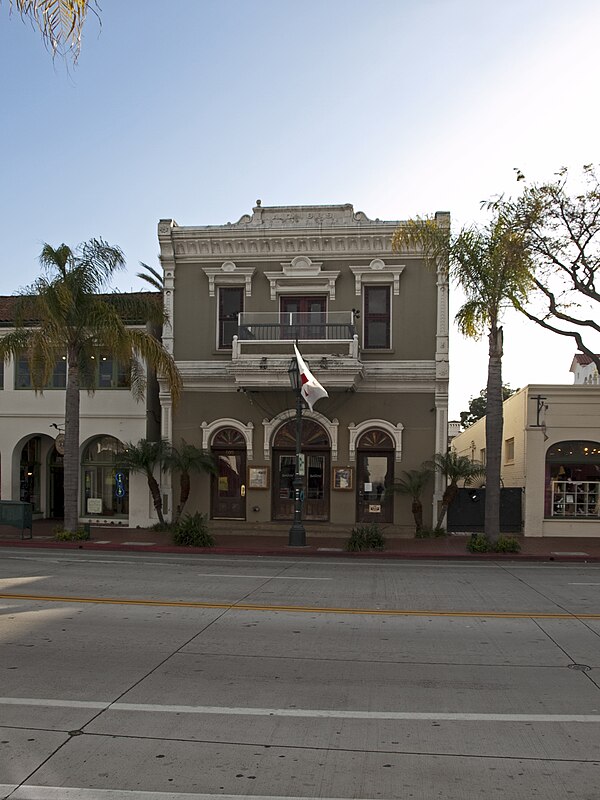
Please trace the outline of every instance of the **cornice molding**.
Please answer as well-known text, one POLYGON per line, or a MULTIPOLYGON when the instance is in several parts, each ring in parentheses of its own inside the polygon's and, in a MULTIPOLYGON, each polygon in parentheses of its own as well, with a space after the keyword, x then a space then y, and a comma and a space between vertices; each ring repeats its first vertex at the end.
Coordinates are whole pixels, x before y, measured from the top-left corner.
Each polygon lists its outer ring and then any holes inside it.
POLYGON ((209 282, 209 297, 215 297, 215 287, 225 285, 238 285, 243 284, 245 288, 245 295, 249 298, 252 294, 252 278, 257 269, 251 266, 240 266, 231 261, 226 261, 219 267, 204 267, 203 270, 207 277, 209 282))
MULTIPOLYGON (((297 412, 293 409, 289 409, 280 413, 271 419, 263 419, 264 434, 263 455, 265 461, 269 461, 273 437, 280 425, 291 419, 295 418, 297 412)), ((338 456, 338 432, 339 422, 337 418, 330 420, 321 413, 308 409, 304 409, 302 413, 303 417, 313 420, 321 424, 328 434, 330 440, 332 461, 336 461, 338 456)))
POLYGON ((393 287, 394 295, 399 296, 399 285, 400 277, 406 265, 393 264, 386 265, 381 258, 374 258, 368 265, 354 267, 350 266, 350 271, 355 275, 355 292, 356 296, 360 296, 362 292, 362 285, 366 284, 387 283, 385 284, 393 283, 393 287))
POLYGON ((402 433, 404 429, 403 424, 399 422, 395 425, 387 420, 379 419, 365 420, 358 424, 350 423, 348 427, 349 433, 349 458, 351 462, 356 462, 356 455, 357 443, 362 435, 369 430, 376 428, 382 429, 390 435, 395 444, 395 461, 399 463, 402 459, 402 433))

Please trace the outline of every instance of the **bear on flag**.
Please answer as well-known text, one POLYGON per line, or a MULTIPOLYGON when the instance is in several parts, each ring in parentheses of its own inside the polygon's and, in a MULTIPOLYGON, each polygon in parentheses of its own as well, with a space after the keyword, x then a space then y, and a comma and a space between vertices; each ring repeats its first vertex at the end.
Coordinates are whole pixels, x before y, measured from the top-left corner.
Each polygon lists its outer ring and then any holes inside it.
POLYGON ((312 412, 313 406, 318 400, 329 396, 327 392, 324 388, 311 373, 303 359, 295 343, 294 348, 300 374, 301 394, 312 412))

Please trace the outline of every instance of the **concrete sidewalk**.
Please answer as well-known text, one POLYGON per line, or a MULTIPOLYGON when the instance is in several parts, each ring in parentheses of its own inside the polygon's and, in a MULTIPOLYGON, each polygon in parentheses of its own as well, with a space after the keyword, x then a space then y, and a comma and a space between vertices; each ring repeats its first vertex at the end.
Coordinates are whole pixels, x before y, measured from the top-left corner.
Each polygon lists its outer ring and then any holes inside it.
POLYGON ((33 539, 21 539, 19 530, 6 526, 0 526, 0 547, 46 548, 176 553, 200 553, 261 556, 278 555, 342 556, 353 558, 457 559, 561 561, 574 561, 587 562, 600 561, 600 537, 559 537, 547 538, 518 536, 522 552, 505 554, 492 553, 472 554, 465 548, 470 535, 451 535, 439 538, 417 539, 383 532, 386 539, 385 551, 378 552, 347 553, 344 549, 350 531, 330 530, 325 525, 311 531, 311 523, 306 523, 307 547, 290 549, 287 544, 288 537, 286 526, 266 524, 249 532, 242 532, 222 523, 210 529, 216 543, 214 548, 194 548, 175 546, 169 533, 151 530, 108 525, 91 527, 91 540, 80 542, 56 542, 53 538, 57 520, 40 520, 33 523, 33 539))

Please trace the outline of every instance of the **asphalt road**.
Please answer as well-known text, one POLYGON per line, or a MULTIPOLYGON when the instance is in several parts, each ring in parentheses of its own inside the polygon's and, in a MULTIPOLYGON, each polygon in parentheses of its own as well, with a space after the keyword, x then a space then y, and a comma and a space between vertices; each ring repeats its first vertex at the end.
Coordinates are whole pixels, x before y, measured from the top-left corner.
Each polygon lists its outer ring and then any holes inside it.
POLYGON ((595 800, 600 796, 600 565, 386 561, 93 553, 89 552, 3 550, 0 560, 0 797, 15 800, 211 800, 215 798, 398 798, 461 800, 484 797, 595 800))

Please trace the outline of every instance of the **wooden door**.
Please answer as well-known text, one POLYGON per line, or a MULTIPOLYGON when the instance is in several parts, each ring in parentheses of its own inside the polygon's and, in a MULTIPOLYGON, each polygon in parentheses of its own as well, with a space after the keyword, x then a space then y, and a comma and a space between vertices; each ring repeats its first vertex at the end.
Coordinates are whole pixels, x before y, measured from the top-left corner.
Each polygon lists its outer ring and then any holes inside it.
POLYGON ((385 491, 393 482, 394 455, 390 452, 359 451, 357 461, 357 522, 372 522, 389 523, 393 522, 393 495, 385 491))
POLYGON ((321 296, 291 296, 280 298, 280 316, 282 327, 282 338, 286 338, 303 340, 308 339, 326 339, 326 298, 321 296))
POLYGON ((230 428, 223 428, 216 433, 212 441, 211 450, 217 467, 216 472, 211 478, 211 519, 246 519, 246 443, 242 434, 237 430, 230 428))
MULTIPOLYGON (((302 476, 302 518, 308 521, 327 521, 329 517, 329 468, 330 460, 328 452, 307 451, 303 454, 302 476)), ((274 451, 273 512, 273 520, 292 520, 294 515, 294 490, 293 483, 295 471, 295 454, 291 452, 274 451)))

